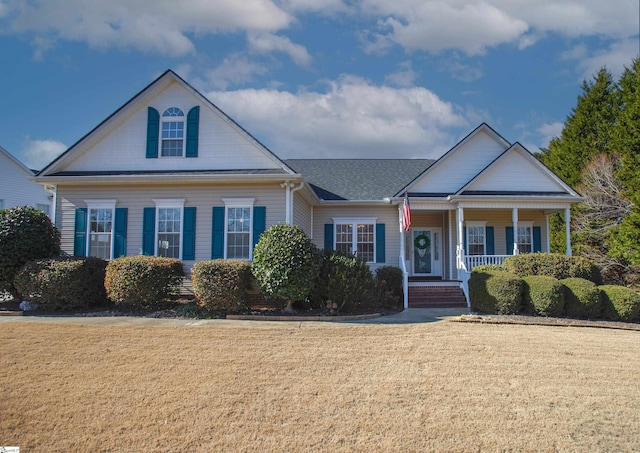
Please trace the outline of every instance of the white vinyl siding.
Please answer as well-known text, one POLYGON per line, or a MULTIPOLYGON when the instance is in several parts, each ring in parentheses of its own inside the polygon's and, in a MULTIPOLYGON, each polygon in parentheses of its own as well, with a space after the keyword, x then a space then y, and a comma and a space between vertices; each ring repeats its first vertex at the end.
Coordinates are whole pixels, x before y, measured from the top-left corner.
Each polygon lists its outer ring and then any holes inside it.
POLYGON ((299 226, 310 238, 312 235, 311 227, 312 211, 312 207, 307 200, 303 198, 301 191, 299 191, 294 193, 293 211, 293 223, 299 226))
POLYGON ((38 209, 38 206, 51 206, 49 194, 42 185, 34 182, 29 179, 33 176, 28 170, 6 155, 4 150, 0 149, 0 181, 2 181, 0 188, 0 200, 2 200, 2 206, 0 209, 7 209, 27 205, 38 209))
POLYGON ((61 247, 66 253, 73 254, 75 207, 85 207, 84 198, 113 198, 118 200, 118 207, 128 208, 127 231, 127 256, 142 254, 142 236, 143 208, 148 207, 155 207, 153 199, 174 198, 177 193, 186 200, 185 205, 196 207, 196 244, 195 261, 209 260, 211 256, 212 206, 224 206, 223 198, 232 197, 255 197, 255 206, 266 206, 266 227, 285 221, 285 194, 278 182, 271 185, 257 184, 246 187, 222 187, 213 185, 189 186, 176 185, 168 186, 140 186, 118 187, 58 186, 58 214, 56 223, 61 232, 61 247))

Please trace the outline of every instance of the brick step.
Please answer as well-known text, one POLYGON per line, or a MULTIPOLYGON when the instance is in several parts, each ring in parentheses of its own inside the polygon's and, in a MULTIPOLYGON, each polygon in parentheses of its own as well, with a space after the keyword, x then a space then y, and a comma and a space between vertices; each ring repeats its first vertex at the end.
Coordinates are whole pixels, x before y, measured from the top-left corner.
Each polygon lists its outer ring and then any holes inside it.
POLYGON ((409 288, 409 308, 429 308, 462 307, 466 307, 466 301, 462 289, 458 287, 439 287, 415 286, 409 288))

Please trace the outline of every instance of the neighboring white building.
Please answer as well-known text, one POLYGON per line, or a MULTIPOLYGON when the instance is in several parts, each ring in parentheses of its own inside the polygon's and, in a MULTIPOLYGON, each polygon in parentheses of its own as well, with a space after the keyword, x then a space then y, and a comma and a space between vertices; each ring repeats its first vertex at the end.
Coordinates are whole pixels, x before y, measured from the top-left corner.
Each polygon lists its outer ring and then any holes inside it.
POLYGON ((51 196, 42 185, 33 181, 34 173, 21 162, 6 150, 0 147, 0 209, 5 209, 27 205, 43 211, 50 215, 51 207, 51 196))

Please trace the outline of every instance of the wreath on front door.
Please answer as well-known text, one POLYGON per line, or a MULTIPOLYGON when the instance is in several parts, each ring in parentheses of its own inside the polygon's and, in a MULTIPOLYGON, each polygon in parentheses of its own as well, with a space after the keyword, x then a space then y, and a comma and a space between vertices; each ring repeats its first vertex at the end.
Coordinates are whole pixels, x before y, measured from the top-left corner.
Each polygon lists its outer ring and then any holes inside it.
POLYGON ((430 245, 430 240, 428 236, 424 233, 420 233, 414 240, 414 244, 415 248, 422 251, 427 249, 430 245))

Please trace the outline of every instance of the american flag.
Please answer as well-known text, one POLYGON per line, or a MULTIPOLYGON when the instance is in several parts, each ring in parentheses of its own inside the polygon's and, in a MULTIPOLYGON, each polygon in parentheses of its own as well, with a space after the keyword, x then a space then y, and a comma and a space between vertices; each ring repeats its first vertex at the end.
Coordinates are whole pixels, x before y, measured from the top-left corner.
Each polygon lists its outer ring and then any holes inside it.
POLYGON ((411 224, 411 213, 409 200, 407 191, 405 192, 403 209, 402 228, 405 231, 409 231, 411 224))

